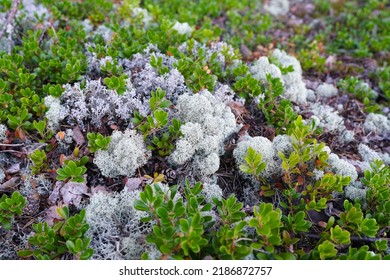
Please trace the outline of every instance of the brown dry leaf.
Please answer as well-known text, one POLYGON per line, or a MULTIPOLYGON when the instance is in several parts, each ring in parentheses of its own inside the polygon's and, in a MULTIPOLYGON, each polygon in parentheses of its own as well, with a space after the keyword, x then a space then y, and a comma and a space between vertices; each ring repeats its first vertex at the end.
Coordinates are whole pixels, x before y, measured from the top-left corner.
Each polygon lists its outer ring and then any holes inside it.
POLYGON ((63 140, 65 136, 65 132, 61 131, 60 130, 57 134, 58 139, 63 140))
POLYGON ((0 185, 0 192, 8 192, 12 190, 12 191, 16 189, 19 184, 19 181, 20 177, 14 177, 0 185))
POLYGON ((102 193, 107 194, 108 192, 106 188, 104 188, 106 187, 102 185, 98 185, 94 187, 91 187, 91 196, 92 196, 97 193, 102 193))
POLYGON ((50 207, 46 210, 46 214, 45 221, 47 222, 49 226, 51 226, 56 222, 62 219, 58 214, 57 211, 58 206, 56 205, 54 205, 50 207))
POLYGON ((82 133, 80 128, 81 127, 77 126, 73 128, 73 139, 76 143, 78 146, 82 146, 85 142, 85 139, 83 133, 82 133))
POLYGON ((232 101, 227 104, 228 107, 230 107, 232 111, 235 116, 241 118, 245 116, 249 116, 249 113, 243 104, 238 102, 232 101))
POLYGON ((64 184, 64 182, 58 181, 57 181, 53 190, 48 199, 49 206, 50 205, 55 205, 59 199, 59 193, 60 189, 64 184))
POLYGON ((125 185, 129 191, 133 191, 139 189, 142 183, 142 180, 138 178, 127 178, 127 180, 125 184, 125 185))
POLYGON ((64 154, 61 154, 59 157, 59 162, 62 167, 66 158, 64 154))
POLYGON ((15 174, 19 172, 20 170, 20 163, 15 163, 17 164, 12 164, 6 171, 6 173, 11 174, 15 174))
POLYGON ((85 183, 69 182, 68 181, 60 190, 60 194, 62 198, 63 203, 67 205, 69 204, 73 204, 77 207, 79 206, 84 195, 85 195, 89 196, 88 189, 87 185, 85 183))
POLYGON ((25 141, 26 137, 25 138, 25 134, 23 130, 24 129, 17 127, 19 128, 16 128, 15 132, 15 136, 16 138, 20 138, 23 141, 25 141))

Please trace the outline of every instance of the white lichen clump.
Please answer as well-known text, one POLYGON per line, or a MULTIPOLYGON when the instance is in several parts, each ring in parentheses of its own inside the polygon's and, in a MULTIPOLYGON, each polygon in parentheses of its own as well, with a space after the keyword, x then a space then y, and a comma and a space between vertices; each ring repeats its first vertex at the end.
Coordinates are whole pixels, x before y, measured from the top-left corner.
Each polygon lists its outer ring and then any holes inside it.
POLYGON ((220 200, 223 198, 223 193, 221 188, 220 188, 218 184, 214 183, 204 183, 203 186, 201 193, 207 203, 212 203, 212 199, 216 197, 219 201, 220 200))
POLYGON ((184 23, 176 22, 172 28, 172 29, 176 30, 179 34, 183 35, 184 34, 191 34, 193 30, 193 28, 186 22, 184 23))
POLYGON ((195 165, 195 171, 202 176, 207 176, 215 173, 219 167, 219 156, 224 153, 224 140, 238 129, 235 118, 229 107, 224 104, 213 96, 206 90, 196 94, 185 94, 180 96, 177 102, 178 118, 182 120, 185 124, 181 126, 181 131, 183 135, 177 142, 175 151, 171 155, 170 160, 175 165, 182 165, 189 160, 194 159, 195 165))
POLYGON ((89 229, 86 234, 91 238, 91 246, 95 251, 93 257, 95 259, 140 259, 141 255, 146 251, 154 251, 152 246, 143 241, 146 234, 150 232, 151 228, 150 223, 141 223, 140 219, 146 216, 145 212, 138 211, 134 207, 134 203, 139 197, 139 191, 130 191, 125 188, 123 191, 117 194, 110 194, 98 193, 92 196, 89 203, 86 207, 86 221, 89 225, 89 229))
POLYGON ((127 176, 132 176, 135 172, 136 169, 144 165, 152 154, 147 150, 142 136, 138 134, 133 130, 126 130, 125 132, 115 131, 113 132, 109 146, 107 150, 98 150, 95 154, 94 162, 98 167, 103 175, 106 177, 114 178, 122 175, 127 176))
POLYGON ((364 123, 364 128, 368 131, 377 132, 375 133, 384 134, 389 134, 390 132, 390 119, 384 115, 372 113, 369 113, 366 118, 365 122, 364 123))
POLYGON ((259 80, 261 80, 265 81, 266 79, 266 74, 270 74, 273 78, 278 78, 282 79, 282 74, 280 69, 275 65, 270 63, 267 57, 264 56, 253 62, 252 66, 250 68, 250 72, 253 77, 259 80))
POLYGON ((339 158, 339 156, 333 153, 331 153, 328 158, 328 161, 329 167, 325 168, 328 173, 329 171, 342 176, 345 177, 349 176, 351 178, 351 182, 356 181, 358 177, 358 174, 355 167, 351 164, 345 160, 339 158))
POLYGON ((292 66, 295 70, 286 74, 282 76, 282 81, 283 79, 285 89, 283 95, 286 98, 290 100, 299 104, 305 104, 307 97, 307 90, 305 84, 302 79, 302 69, 299 61, 294 57, 289 55, 283 50, 276 49, 271 56, 275 59, 284 67, 292 66))
POLYGON ((6 140, 7 136, 6 135, 7 127, 5 125, 1 124, 0 125, 0 142, 4 142, 2 141, 6 140))
POLYGON ((45 115, 48 121, 48 128, 54 131, 58 129, 60 121, 61 121, 61 106, 60 101, 59 99, 52 96, 48 96, 44 98, 44 103, 48 108, 48 110, 45 115))
POLYGON ((321 97, 328 98, 332 97, 337 96, 338 92, 337 88, 333 85, 331 84, 323 83, 317 87, 316 92, 317 96, 321 97))
POLYGON ((381 160, 386 164, 390 164, 390 158, 389 154, 385 153, 380 153, 373 150, 366 145, 362 143, 360 143, 358 147, 358 152, 361 157, 362 157, 363 161, 370 163, 376 160, 381 160))
POLYGON ((290 6, 289 0, 270 0, 265 2, 264 9, 272 15, 275 16, 283 16, 288 14, 290 6))

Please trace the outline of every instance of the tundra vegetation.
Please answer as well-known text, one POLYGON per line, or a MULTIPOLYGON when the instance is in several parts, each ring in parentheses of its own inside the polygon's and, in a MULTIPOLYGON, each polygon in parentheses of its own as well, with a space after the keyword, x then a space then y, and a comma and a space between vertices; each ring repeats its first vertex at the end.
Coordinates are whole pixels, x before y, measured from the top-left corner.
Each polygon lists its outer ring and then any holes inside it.
POLYGON ((254 259, 323 260, 390 259, 390 65, 390 5, 386 0, 350 1, 269 0, 265 1, 232 0, 216 1, 183 1, 91 0, 0 0, 0 259, 254 259))

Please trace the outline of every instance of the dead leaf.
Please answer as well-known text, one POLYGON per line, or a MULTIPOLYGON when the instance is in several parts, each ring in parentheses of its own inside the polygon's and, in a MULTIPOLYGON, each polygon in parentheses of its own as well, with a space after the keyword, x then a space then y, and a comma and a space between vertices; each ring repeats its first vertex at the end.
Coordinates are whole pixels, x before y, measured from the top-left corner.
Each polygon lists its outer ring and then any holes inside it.
POLYGON ((6 173, 11 174, 15 174, 19 172, 20 170, 20 163, 15 163, 17 164, 12 164, 6 171, 6 173))
POLYGON ((22 128, 18 127, 19 128, 16 128, 15 132, 15 136, 16 138, 20 138, 23 141, 25 141, 25 134, 22 128))
POLYGON ((105 187, 106 186, 100 185, 98 185, 94 187, 91 187, 91 196, 92 196, 97 193, 102 193, 107 194, 108 192, 105 187))
POLYGON ((142 183, 142 180, 138 178, 127 178, 127 182, 125 184, 125 188, 126 186, 129 191, 133 191, 139 189, 142 183))
POLYGON ((83 195, 85 195, 89 196, 88 189, 87 185, 85 183, 69 182, 68 182, 61 188, 60 189, 60 194, 62 198, 63 203, 67 205, 69 204, 73 204, 77 207, 79 206, 83 197, 83 195))
POLYGON ((59 162, 62 167, 64 163, 64 161, 66 158, 64 154, 61 154, 59 157, 59 162))
POLYGON ((19 177, 14 177, 2 184, 0 184, 0 192, 8 192, 16 189, 19 184, 19 177))
POLYGON ((58 215, 57 210, 58 206, 56 205, 54 205, 50 207, 46 210, 46 214, 45 221, 49 224, 47 225, 52 226, 56 221, 63 219, 58 215))
POLYGON ((60 130, 57 134, 58 139, 63 140, 65 136, 65 132, 61 131, 60 130))
POLYGON ((81 127, 77 126, 73 128, 73 139, 76 143, 78 146, 82 146, 85 142, 85 139, 83 133, 82 133, 80 128, 81 127))
POLYGON ((59 194, 60 189, 64 184, 65 183, 61 181, 57 181, 53 190, 48 199, 48 204, 51 205, 55 205, 59 199, 60 193, 59 194))
POLYGON ((242 118, 244 116, 248 116, 249 114, 247 110, 244 105, 244 104, 238 102, 232 101, 227 104, 228 107, 230 107, 233 113, 236 117, 242 118))

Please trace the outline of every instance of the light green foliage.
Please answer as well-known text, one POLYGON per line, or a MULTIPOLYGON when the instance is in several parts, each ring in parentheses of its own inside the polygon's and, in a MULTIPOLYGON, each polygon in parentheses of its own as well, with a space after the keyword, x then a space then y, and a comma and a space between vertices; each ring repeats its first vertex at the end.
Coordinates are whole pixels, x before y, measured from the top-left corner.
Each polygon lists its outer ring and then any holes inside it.
POLYGON ((345 199, 344 203, 344 207, 345 211, 340 214, 340 219, 338 222, 342 227, 348 230, 352 233, 363 234, 367 236, 371 237, 375 236, 379 228, 377 221, 373 218, 364 217, 361 207, 359 203, 354 204, 345 199))
POLYGON ((218 52, 215 52, 208 58, 203 48, 199 48, 196 58, 192 53, 192 50, 194 46, 194 41, 188 41, 187 44, 188 54, 180 53, 180 58, 175 66, 184 77, 186 82, 187 86, 191 89, 196 93, 204 89, 208 89, 209 91, 213 91, 216 82, 218 78, 216 74, 221 71, 221 67, 216 60, 218 52))
POLYGON ((45 151, 41 150, 35 150, 34 152, 29 155, 29 157, 33 163, 34 164, 30 166, 30 168, 33 174, 38 174, 48 168, 48 162, 47 157, 45 151))
POLYGON ((107 86, 109 89, 114 90, 120 95, 122 95, 126 90, 126 80, 128 77, 127 75, 123 74, 124 75, 108 77, 104 78, 104 82, 107 86))
POLYGON ((89 226, 84 220, 86 213, 84 209, 80 211, 80 213, 70 216, 69 210, 66 206, 62 208, 57 208, 57 212, 61 219, 53 224, 53 226, 49 226, 46 222, 42 223, 34 224, 33 227, 35 234, 29 238, 28 243, 34 248, 27 250, 22 250, 18 252, 18 255, 23 258, 33 257, 33 258, 41 260, 59 259, 67 253, 71 253, 74 259, 86 260, 92 257, 93 253, 93 249, 89 248, 90 239, 85 236, 89 226))
POLYGON ((272 204, 268 203, 261 203, 259 207, 254 207, 254 217, 248 222, 249 226, 254 227, 258 236, 256 242, 252 243, 251 246, 254 250, 259 250, 264 249, 268 252, 274 253, 274 247, 282 244, 280 232, 282 225, 281 219, 282 217, 282 211, 279 209, 274 210, 272 204))
POLYGON ((379 161, 376 161, 371 164, 372 171, 368 170, 364 171, 364 179, 362 179, 362 183, 366 185, 368 188, 366 195, 366 199, 368 206, 367 211, 377 222, 381 227, 386 227, 390 222, 390 187, 389 189, 390 181, 390 168, 379 161))
POLYGON ((150 108, 151 112, 146 118, 142 117, 139 113, 135 113, 133 119, 132 117, 132 122, 136 125, 136 129, 140 131, 140 133, 144 135, 144 140, 150 135, 154 134, 168 124, 168 113, 164 109, 168 107, 171 103, 169 100, 165 99, 165 92, 159 88, 156 91, 151 93, 152 96, 150 100, 150 108))
POLYGON ((386 1, 380 0, 371 0, 363 2, 353 1, 349 1, 343 5, 339 5, 336 9, 338 16, 329 22, 329 29, 327 30, 328 42, 327 47, 329 52, 340 53, 350 53, 357 57, 368 57, 378 52, 389 50, 388 38, 389 36, 389 30, 386 25, 389 14, 388 9, 384 8, 386 1))
POLYGON ((108 136, 104 137, 102 134, 98 133, 87 133, 88 142, 89 146, 88 147, 89 151, 93 153, 97 151, 98 150, 107 150, 109 144, 111 140, 112 139, 108 136))
POLYGON ((247 241, 245 241, 247 234, 245 228, 247 226, 247 222, 243 220, 246 215, 242 210, 243 204, 238 202, 234 196, 230 196, 226 199, 221 199, 221 201, 213 198, 213 201, 217 207, 218 213, 221 219, 221 225, 212 243, 214 250, 219 256, 220 259, 242 259, 250 254, 252 251, 247 241))
POLYGON ((0 199, 0 224, 2 228, 6 230, 10 230, 12 225, 12 221, 15 215, 22 215, 23 211, 23 209, 27 204, 27 200, 18 192, 13 192, 11 196, 9 197, 5 194, 4 193, 0 199))
POLYGON ((252 147, 249 147, 247 152, 247 156, 244 158, 246 163, 243 164, 239 166, 240 170, 245 173, 251 175, 253 175, 256 179, 257 180, 261 181, 260 173, 265 169, 266 165, 266 163, 262 161, 262 155, 261 153, 257 153, 252 147))
POLYGON ((73 160, 68 160, 64 162, 64 166, 63 167, 58 169, 57 171, 57 175, 56 179, 62 181, 84 182, 84 177, 82 176, 86 173, 87 169, 85 165, 89 160, 88 156, 83 156, 80 160, 72 161, 73 160))
POLYGON ((197 183, 192 189, 188 183, 184 191, 187 202, 185 205, 182 198, 174 200, 177 191, 177 187, 172 187, 166 196, 157 184, 152 186, 148 185, 140 195, 140 200, 136 201, 135 206, 137 210, 149 212, 151 218, 143 219, 144 221, 153 219, 156 223, 151 234, 147 236, 147 241, 156 245, 165 258, 172 258, 179 259, 196 255, 208 244, 207 240, 203 236, 207 224, 211 221, 211 217, 203 215, 203 212, 211 210, 211 204, 204 204, 204 198, 198 194, 201 192, 201 184, 197 183))

